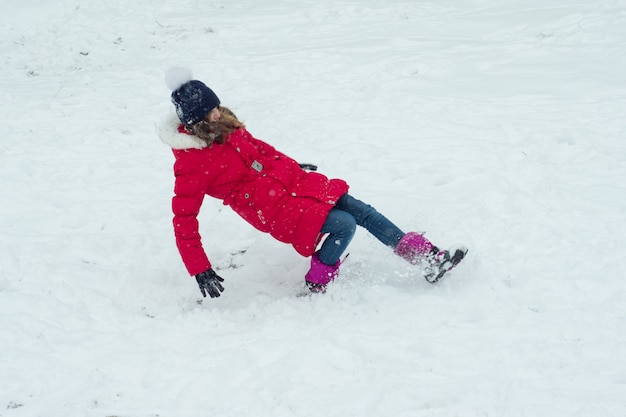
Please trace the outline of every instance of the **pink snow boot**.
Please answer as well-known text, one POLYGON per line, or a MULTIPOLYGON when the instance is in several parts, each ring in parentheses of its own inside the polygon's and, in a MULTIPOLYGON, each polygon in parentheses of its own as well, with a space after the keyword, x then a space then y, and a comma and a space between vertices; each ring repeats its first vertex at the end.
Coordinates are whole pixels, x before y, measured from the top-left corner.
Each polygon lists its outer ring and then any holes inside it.
POLYGON ((430 254, 431 254, 435 246, 421 234, 414 232, 409 232, 404 235, 397 245, 394 251, 395 253, 412 264, 417 265, 421 263, 430 254))
POLYGON ((340 261, 337 261, 335 265, 327 265, 321 262, 319 259, 318 253, 317 252, 312 255, 311 262, 311 267, 305 276, 306 284, 310 291, 316 293, 325 292, 327 285, 337 277, 339 272, 340 261))
POLYGON ((467 248, 463 247, 452 248, 448 250, 440 250, 429 241, 421 234, 413 232, 409 232, 399 242, 394 251, 398 255, 414 265, 419 265, 422 269, 423 276, 429 282, 433 284, 443 277, 443 275, 460 263, 468 252, 467 248))

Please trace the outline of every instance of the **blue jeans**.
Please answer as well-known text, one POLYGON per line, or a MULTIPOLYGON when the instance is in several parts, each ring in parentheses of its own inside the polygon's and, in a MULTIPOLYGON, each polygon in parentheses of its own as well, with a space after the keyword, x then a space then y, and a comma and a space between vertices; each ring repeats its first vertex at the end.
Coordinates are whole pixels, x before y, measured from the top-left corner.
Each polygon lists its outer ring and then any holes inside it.
POLYGON ((322 245, 318 254, 320 261, 328 265, 334 265, 348 246, 354 235, 357 225, 362 226, 386 246, 395 248, 405 233, 371 206, 345 193, 330 212, 320 232, 329 234, 322 245))

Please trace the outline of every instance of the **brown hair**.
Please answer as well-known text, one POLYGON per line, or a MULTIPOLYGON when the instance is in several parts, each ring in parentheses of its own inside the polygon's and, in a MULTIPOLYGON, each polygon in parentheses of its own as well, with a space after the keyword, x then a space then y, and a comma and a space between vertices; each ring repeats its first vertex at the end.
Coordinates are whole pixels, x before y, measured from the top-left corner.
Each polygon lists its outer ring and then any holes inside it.
POLYGON ((203 119, 196 123, 184 127, 191 133, 207 143, 209 146, 213 143, 222 144, 226 141, 229 135, 235 130, 239 128, 245 128, 244 124, 240 122, 234 113, 229 109, 222 106, 218 106, 221 116, 217 122, 210 122, 208 113, 203 119))

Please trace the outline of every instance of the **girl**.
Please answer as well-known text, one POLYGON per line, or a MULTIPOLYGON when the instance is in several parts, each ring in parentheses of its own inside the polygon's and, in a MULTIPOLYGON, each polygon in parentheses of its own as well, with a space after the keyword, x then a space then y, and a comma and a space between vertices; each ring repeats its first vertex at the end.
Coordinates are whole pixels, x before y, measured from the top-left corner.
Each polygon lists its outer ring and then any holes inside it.
POLYGON ((434 283, 461 261, 467 252, 465 247, 442 252, 422 235, 414 232, 405 233, 373 208, 348 194, 349 185, 342 179, 332 179, 311 170, 312 166, 303 166, 266 143, 253 137, 232 111, 222 106, 216 94, 202 82, 191 79, 191 72, 185 69, 173 68, 167 73, 166 80, 172 92, 171 96, 176 112, 159 129, 160 139, 172 148, 175 157, 174 172, 175 177, 174 196, 172 200, 173 223, 177 247, 189 274, 195 277, 203 296, 218 297, 224 289, 221 277, 216 274, 202 247, 197 217, 205 195, 220 199, 256 229, 270 234, 278 240, 292 245, 300 255, 311 258, 310 268, 305 277, 305 283, 312 292, 324 292, 328 284, 338 276, 341 255, 351 241, 357 225, 362 226, 385 245, 412 264, 420 265, 427 281, 434 283))

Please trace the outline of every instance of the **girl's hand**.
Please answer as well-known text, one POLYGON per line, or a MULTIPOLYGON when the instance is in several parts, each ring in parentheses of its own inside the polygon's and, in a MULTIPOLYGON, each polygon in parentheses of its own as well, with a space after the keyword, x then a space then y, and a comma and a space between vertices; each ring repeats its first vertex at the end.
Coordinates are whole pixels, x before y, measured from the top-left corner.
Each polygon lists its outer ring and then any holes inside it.
POLYGON ((195 276, 196 280, 197 280, 200 290, 205 298, 207 295, 207 291, 211 298, 219 297, 224 290, 224 287, 220 284, 225 280, 217 275, 212 268, 195 276))

